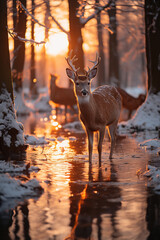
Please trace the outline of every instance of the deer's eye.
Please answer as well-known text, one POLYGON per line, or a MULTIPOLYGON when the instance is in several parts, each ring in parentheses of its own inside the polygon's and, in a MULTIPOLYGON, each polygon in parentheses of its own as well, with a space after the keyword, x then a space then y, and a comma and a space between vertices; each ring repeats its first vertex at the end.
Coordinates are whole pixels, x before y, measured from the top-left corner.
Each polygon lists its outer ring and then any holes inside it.
POLYGON ((90 82, 88 82, 88 85, 90 85, 90 82))
POLYGON ((79 86, 79 84, 80 83, 76 82, 76 85, 79 86))

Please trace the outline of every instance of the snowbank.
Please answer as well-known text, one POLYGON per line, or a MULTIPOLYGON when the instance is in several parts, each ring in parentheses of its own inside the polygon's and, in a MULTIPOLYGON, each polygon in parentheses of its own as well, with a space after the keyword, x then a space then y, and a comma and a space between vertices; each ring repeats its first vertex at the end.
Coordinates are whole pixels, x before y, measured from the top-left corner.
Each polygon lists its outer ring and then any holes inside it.
POLYGON ((35 172, 39 171, 39 168, 34 166, 30 166, 30 164, 23 164, 23 166, 21 166, 14 164, 10 162, 7 162, 3 160, 0 160, 0 173, 12 173, 17 174, 15 173, 31 172, 35 171, 35 172))
POLYGON ((139 145, 147 150, 153 150, 151 151, 155 150, 159 155, 160 151, 160 140, 158 139, 148 139, 148 140, 141 142, 139 145))
POLYGON ((47 91, 39 94, 41 95, 36 100, 30 99, 28 98, 29 94, 29 91, 26 92, 25 89, 23 89, 24 93, 24 95, 22 91, 20 92, 18 92, 14 91, 15 101, 14 99, 15 104, 15 108, 17 115, 29 115, 31 111, 32 112, 50 112, 52 109, 52 107, 49 102, 50 100, 48 93, 48 89, 44 88, 44 91, 47 91), (24 96, 25 94, 25 98, 24 96))
POLYGON ((7 173, 5 174, 0 174, 0 183, 1 181, 0 190, 0 198, 2 201, 7 199, 8 198, 22 198, 28 196, 37 196, 37 192, 35 190, 39 191, 40 189, 42 192, 42 188, 40 184, 37 179, 32 179, 26 182, 23 182, 17 179, 13 178, 8 174, 7 173))
POLYGON ((16 118, 12 101, 9 94, 6 89, 2 89, 2 91, 0 95, 0 144, 1 146, 0 147, 1 151, 6 151, 6 149, 13 149, 11 150, 19 149, 19 150, 24 148, 25 150, 25 146, 23 134, 23 126, 21 123, 17 122, 16 118))
POLYGON ((14 91, 14 97, 15 97, 14 101, 16 113, 18 115, 29 115, 32 110, 33 112, 33 109, 30 104, 30 106, 28 106, 23 96, 22 92, 18 92, 14 91))
POLYGON ((126 92, 134 97, 137 97, 141 94, 145 94, 145 88, 139 87, 129 87, 125 88, 125 90, 126 92))
POLYGON ((50 100, 49 95, 41 95, 36 101, 34 104, 34 107, 35 111, 42 112, 50 112, 52 109, 52 107, 49 102, 50 100))
POLYGON ((32 145, 39 145, 48 144, 48 141, 44 138, 46 137, 39 137, 39 138, 35 136, 31 135, 25 135, 25 140, 27 144, 32 145))
POLYGON ((39 168, 34 166, 30 166, 30 164, 24 164, 20 166, 18 165, 13 164, 12 162, 0 161, 0 209, 0 213, 6 210, 14 208, 17 204, 17 202, 25 199, 38 197, 38 196, 42 194, 43 190, 41 186, 39 181, 34 178, 28 180, 26 176, 26 179, 23 174, 27 172, 35 172, 39 171, 39 168), (23 175, 23 178, 25 181, 20 180, 13 177, 11 177, 11 174, 15 176, 19 176, 23 175))
POLYGON ((74 122, 68 123, 64 125, 63 124, 63 128, 67 131, 69 131, 75 133, 84 133, 84 130, 81 123, 79 122, 81 121, 76 121, 74 122))
POLYGON ((153 94, 149 94, 146 100, 142 105, 137 111, 133 117, 133 118, 126 122, 121 122, 118 127, 118 128, 120 131, 136 130, 142 131, 143 130, 155 130, 160 128, 160 93, 156 94, 158 95, 153 94))
POLYGON ((147 185, 148 187, 152 187, 157 194, 160 194, 160 170, 157 168, 150 165, 148 165, 148 170, 143 173, 143 176, 148 177, 148 183, 147 185))

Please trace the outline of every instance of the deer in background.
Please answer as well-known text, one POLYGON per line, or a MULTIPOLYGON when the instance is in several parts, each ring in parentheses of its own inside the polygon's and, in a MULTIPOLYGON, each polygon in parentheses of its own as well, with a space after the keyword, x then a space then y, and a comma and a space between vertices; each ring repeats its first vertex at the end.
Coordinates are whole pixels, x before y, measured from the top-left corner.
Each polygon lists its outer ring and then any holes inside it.
MULTIPOLYGON (((58 78, 59 78, 58 75, 55 75, 51 74, 50 85, 50 99, 55 103, 59 105, 64 105, 65 107, 65 117, 67 113, 67 106, 69 106, 75 111, 73 107, 77 103, 76 101, 76 97, 75 97, 73 88, 63 88, 58 86, 56 82, 57 82, 58 78)), ((58 113, 58 109, 56 105, 56 116, 58 113)))
POLYGON ((84 126, 86 130, 88 137, 88 142, 89 160, 90 164, 92 159, 93 141, 93 134, 95 131, 99 131, 98 151, 99 155, 99 165, 101 165, 102 144, 104 137, 105 132, 105 128, 107 125, 110 139, 111 143, 111 147, 109 157, 112 160, 113 148, 115 144, 115 140, 116 130, 120 114, 121 108, 121 97, 119 93, 115 87, 104 85, 97 88, 91 93, 91 80, 96 76, 97 72, 97 67, 100 61, 100 57, 96 56, 96 60, 91 62, 95 63, 92 68, 87 71, 85 69, 84 72, 85 74, 82 75, 78 73, 79 68, 75 69, 74 62, 78 60, 75 55, 72 59, 71 57, 72 53, 71 51, 69 55, 66 59, 71 69, 67 68, 66 69, 67 76, 73 81, 74 85, 74 90, 77 101, 79 111, 80 119, 84 126))
POLYGON ((129 120, 131 117, 132 112, 138 108, 145 100, 146 96, 144 94, 140 94, 137 98, 132 96, 126 92, 126 91, 122 89, 117 87, 117 89, 120 94, 122 98, 122 104, 123 108, 127 109, 128 111, 129 109, 128 118, 129 120))

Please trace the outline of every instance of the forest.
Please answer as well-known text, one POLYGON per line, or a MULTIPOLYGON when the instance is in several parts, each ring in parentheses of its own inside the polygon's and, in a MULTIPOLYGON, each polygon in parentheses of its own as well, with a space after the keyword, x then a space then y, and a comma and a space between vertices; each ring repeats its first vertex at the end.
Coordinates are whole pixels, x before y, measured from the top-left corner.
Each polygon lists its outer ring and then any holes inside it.
POLYGON ((146 0, 5 0, 0 2, 0 179, 1 183, 0 192, 0 231, 3 230, 2 239, 34 239, 37 232, 36 227, 40 229, 39 239, 97 239, 126 239, 128 232, 128 226, 134 232, 130 239, 158 239, 160 223, 151 210, 154 209, 160 217, 160 86, 160 0, 146 0), (144 216, 140 227, 132 220, 136 213, 137 217, 144 216), (89 96, 88 100, 81 100, 85 95, 89 96), (108 135, 104 133, 107 125, 108 135), (131 218, 127 215, 130 210, 131 218), (125 185, 129 183, 128 189, 125 185))

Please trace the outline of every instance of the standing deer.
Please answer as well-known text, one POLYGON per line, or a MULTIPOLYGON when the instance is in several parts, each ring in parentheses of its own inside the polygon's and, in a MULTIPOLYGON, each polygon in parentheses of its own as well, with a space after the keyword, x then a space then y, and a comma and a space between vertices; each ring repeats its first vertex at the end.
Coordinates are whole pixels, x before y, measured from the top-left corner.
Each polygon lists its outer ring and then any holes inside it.
POLYGON ((99 153, 99 163, 101 163, 102 144, 104 137, 105 132, 105 128, 107 125, 111 144, 109 159, 112 159, 113 149, 115 142, 115 138, 116 130, 120 114, 121 108, 121 97, 115 87, 104 85, 97 88, 91 93, 91 81, 96 75, 97 71, 97 67, 100 61, 100 57, 96 56, 96 60, 91 62, 94 63, 92 68, 88 70, 89 71, 84 70, 85 75, 80 75, 78 72, 79 68, 76 68, 73 63, 78 60, 75 55, 72 59, 70 53, 66 60, 71 69, 67 68, 66 69, 67 76, 73 81, 74 85, 74 90, 77 101, 79 111, 80 119, 85 127, 88 137, 88 139, 89 163, 92 159, 93 141, 93 134, 95 131, 99 131, 98 153, 99 153))
MULTIPOLYGON (((50 99, 55 103, 60 105, 64 105, 65 107, 65 117, 67 113, 67 106, 69 106, 75 111, 73 107, 76 103, 76 99, 75 97, 73 88, 63 88, 58 86, 56 82, 57 82, 58 76, 59 75, 55 75, 51 74, 50 87, 50 99)), ((56 105, 56 115, 58 114, 58 110, 56 105)))
POLYGON ((137 98, 132 96, 129 94, 124 90, 118 87, 117 88, 117 89, 120 94, 122 98, 122 104, 123 108, 127 109, 129 111, 128 114, 128 119, 130 119, 133 111, 137 109, 145 100, 146 96, 144 94, 140 94, 137 98))

